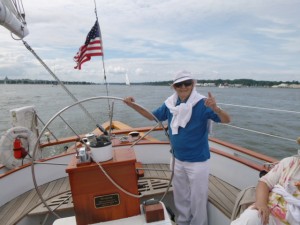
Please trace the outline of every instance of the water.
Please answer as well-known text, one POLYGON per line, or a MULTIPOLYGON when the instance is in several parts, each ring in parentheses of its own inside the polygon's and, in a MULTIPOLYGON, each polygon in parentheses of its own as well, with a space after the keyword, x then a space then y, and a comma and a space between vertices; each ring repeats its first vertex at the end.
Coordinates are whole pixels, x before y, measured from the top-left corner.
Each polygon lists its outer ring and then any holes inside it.
MULTIPOLYGON (((197 87, 198 91, 206 96, 209 90, 216 98, 221 107, 231 115, 232 120, 231 125, 260 132, 295 140, 300 136, 300 89, 253 88, 227 88, 205 87, 197 87), (299 112, 297 113, 288 113, 284 111, 280 111, 262 110, 257 108, 267 108, 299 112), (251 106, 256 108, 237 107, 232 105, 251 106)), ((10 120, 9 110, 16 108, 30 105, 34 105, 40 118, 46 122, 59 110, 73 103, 73 101, 60 86, 42 85, 0 85, 0 132, 2 133, 11 127, 10 120)), ((243 130, 217 124, 213 128, 213 137, 274 157, 279 159, 291 155, 296 154, 299 146, 295 141, 284 140, 272 137, 268 137, 261 134, 256 134, 243 130)), ((151 86, 133 85, 129 86, 121 85, 109 85, 109 95, 121 98, 128 96, 134 96, 137 103, 150 110, 159 106, 174 91, 170 88, 165 86, 151 86)), ((114 114, 114 119, 122 120, 132 126, 142 126, 153 125, 153 122, 147 120, 126 106, 120 101, 115 101, 114 114)), ((93 122, 89 120, 77 106, 74 111, 63 113, 63 118, 67 120, 77 132, 89 132, 93 122)), ((68 85, 67 87, 79 100, 95 96, 106 96, 106 91, 105 86, 99 85, 88 86, 78 85, 68 85)), ((97 101, 88 102, 83 104, 91 113, 98 123, 102 123, 108 120, 107 99, 97 101)), ((59 120, 53 124, 51 128, 74 135, 63 122, 59 120)))

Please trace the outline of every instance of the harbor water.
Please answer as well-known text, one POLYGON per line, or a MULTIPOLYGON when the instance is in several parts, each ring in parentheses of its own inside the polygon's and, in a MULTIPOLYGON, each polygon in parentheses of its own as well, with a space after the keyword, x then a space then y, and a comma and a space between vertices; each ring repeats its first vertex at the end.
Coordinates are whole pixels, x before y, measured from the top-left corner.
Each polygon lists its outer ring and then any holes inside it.
MULTIPOLYGON (((300 89, 276 88, 228 88, 206 87, 196 87, 201 94, 206 95, 209 91, 215 97, 219 105, 231 115, 232 121, 229 126, 218 124, 214 124, 211 136, 267 155, 278 159, 296 154, 300 146, 296 143, 296 139, 300 136, 300 89)), ((16 108, 33 105, 35 106, 39 118, 45 123, 57 112, 63 108, 74 103, 71 97, 58 85, 27 85, 19 84, 13 85, 0 85, 0 132, 2 133, 11 127, 10 110, 16 108)), ((174 92, 170 87, 164 86, 130 85, 132 86, 120 85, 108 85, 108 94, 105 85, 67 85, 67 87, 75 96, 79 100, 97 96, 114 96, 118 98, 123 98, 126 96, 134 96, 137 103, 150 111, 161 105, 166 98, 174 92)), ((118 119, 134 127, 153 125, 153 122, 147 120, 126 106, 123 102, 119 100, 115 104, 114 108, 113 119, 118 119)), ((113 100, 104 99, 99 102, 93 101, 85 106, 99 124, 109 120, 108 111, 108 103, 112 104, 113 100)), ((70 122, 75 129, 84 128, 82 132, 89 132, 91 123, 83 116, 77 114, 80 110, 78 106, 72 112, 68 112, 62 117, 70 122)), ((57 129, 68 130, 68 127, 61 121, 56 123, 57 129)), ((43 127, 40 122, 40 127, 43 127)))

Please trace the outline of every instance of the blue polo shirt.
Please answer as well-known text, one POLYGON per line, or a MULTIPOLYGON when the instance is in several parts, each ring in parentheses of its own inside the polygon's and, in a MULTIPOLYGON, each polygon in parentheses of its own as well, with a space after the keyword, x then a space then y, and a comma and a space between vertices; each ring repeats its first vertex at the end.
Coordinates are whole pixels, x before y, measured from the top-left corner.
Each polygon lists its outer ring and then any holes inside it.
MULTIPOLYGON (((157 109, 152 112, 157 118, 158 120, 163 121, 168 120, 169 134, 175 157, 177 159, 181 161, 194 162, 201 162, 205 161, 210 158, 210 154, 208 142, 208 134, 209 130, 207 125, 209 118, 215 122, 221 122, 219 116, 215 113, 208 107, 204 106, 204 99, 202 99, 194 105, 190 121, 187 124, 185 128, 179 127, 177 135, 173 135, 170 127, 170 123, 173 116, 170 112, 165 103, 157 109)), ((176 104, 177 106, 181 103, 179 99, 176 104)))

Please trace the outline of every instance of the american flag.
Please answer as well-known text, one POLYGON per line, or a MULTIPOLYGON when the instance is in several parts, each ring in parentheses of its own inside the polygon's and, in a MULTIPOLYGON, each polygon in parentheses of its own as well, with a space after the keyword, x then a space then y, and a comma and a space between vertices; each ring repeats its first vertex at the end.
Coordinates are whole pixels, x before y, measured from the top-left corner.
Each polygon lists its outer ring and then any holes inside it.
POLYGON ((74 60, 77 64, 78 65, 73 68, 80 70, 83 63, 90 60, 92 56, 101 56, 103 55, 102 46, 102 42, 100 32, 100 28, 98 22, 97 20, 91 30, 88 34, 84 45, 80 47, 79 51, 77 53, 74 57, 74 60))

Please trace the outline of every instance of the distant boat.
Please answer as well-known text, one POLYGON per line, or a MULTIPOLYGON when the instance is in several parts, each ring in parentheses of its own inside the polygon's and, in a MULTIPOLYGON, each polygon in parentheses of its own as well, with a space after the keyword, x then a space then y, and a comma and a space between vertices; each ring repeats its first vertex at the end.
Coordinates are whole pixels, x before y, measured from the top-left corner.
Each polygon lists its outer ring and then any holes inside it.
POLYGON ((128 86, 130 86, 130 83, 129 78, 127 73, 126 72, 125 79, 125 84, 128 86))
POLYGON ((220 83, 218 87, 221 88, 228 88, 228 85, 224 84, 226 85, 221 84, 220 83))

